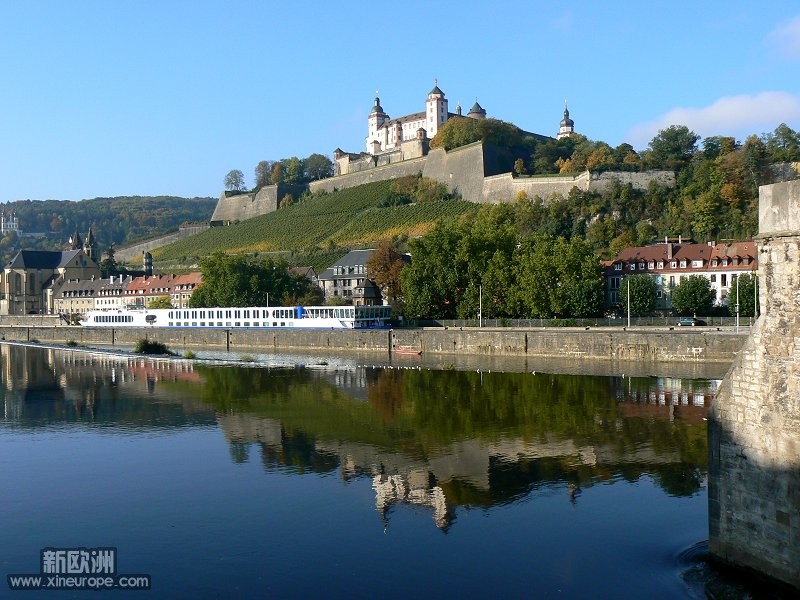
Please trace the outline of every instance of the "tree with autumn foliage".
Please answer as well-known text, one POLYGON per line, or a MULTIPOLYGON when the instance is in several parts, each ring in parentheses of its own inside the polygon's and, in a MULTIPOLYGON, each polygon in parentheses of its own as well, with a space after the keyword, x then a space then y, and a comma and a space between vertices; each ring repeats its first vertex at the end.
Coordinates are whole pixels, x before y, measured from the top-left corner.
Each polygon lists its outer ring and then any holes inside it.
POLYGON ((380 289, 382 294, 389 304, 398 309, 402 308, 403 298, 401 284, 401 272, 408 264, 404 256, 392 242, 384 240, 378 246, 366 263, 367 275, 380 289))

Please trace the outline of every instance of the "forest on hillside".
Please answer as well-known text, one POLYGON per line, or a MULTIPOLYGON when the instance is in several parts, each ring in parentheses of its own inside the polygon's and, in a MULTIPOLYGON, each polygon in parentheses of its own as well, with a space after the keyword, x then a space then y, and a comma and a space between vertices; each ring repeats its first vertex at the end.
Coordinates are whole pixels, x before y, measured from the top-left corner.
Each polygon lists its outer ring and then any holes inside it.
POLYGON ((84 237, 91 226, 101 252, 106 250, 112 244, 119 246, 176 230, 183 221, 208 221, 217 203, 215 198, 184 198, 168 196, 148 197, 130 197, 96 198, 76 202, 72 201, 46 200, 42 201, 28 200, 0 204, 0 209, 8 215, 12 212, 17 216, 21 237, 13 232, 0 238, 0 258, 4 264, 20 249, 61 250, 70 236, 77 229, 84 237))

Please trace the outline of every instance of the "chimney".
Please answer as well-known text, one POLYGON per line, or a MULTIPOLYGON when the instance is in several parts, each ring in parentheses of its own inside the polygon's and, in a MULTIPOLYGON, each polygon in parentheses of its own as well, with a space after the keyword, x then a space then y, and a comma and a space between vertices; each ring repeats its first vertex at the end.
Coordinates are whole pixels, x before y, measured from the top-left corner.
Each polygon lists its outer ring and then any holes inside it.
POLYGON ((673 256, 673 244, 671 243, 667 243, 667 258, 668 260, 672 260, 673 256))
POLYGON ((679 238, 678 243, 681 244, 682 244, 682 236, 683 235, 679 234, 679 238))

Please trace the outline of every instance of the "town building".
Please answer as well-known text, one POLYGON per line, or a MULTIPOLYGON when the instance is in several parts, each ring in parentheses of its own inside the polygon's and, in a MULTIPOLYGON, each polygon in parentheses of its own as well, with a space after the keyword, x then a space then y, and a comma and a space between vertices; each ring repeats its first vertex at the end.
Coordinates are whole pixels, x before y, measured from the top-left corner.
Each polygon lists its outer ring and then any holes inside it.
POLYGON ((42 314, 53 312, 53 286, 60 281, 73 280, 99 279, 101 274, 97 263, 81 249, 63 251, 21 250, 4 268, 0 280, 0 314, 9 315, 42 314))
POLYGON ((341 297, 347 304, 358 305, 379 305, 384 304, 381 293, 377 285, 366 277, 366 264, 374 249, 367 250, 353 250, 337 261, 319 275, 319 284, 324 293, 326 301, 335 297, 341 297))
POLYGON ((625 301, 619 297, 619 290, 624 276, 644 274, 651 276, 656 281, 656 310, 670 310, 672 306, 671 298, 673 290, 682 280, 690 275, 701 275, 707 278, 716 293, 716 305, 727 306, 727 298, 739 275, 746 274, 755 274, 757 269, 757 250, 755 242, 749 241, 720 244, 709 242, 705 244, 695 243, 684 243, 680 237, 677 243, 671 241, 647 246, 625 248, 612 260, 603 262, 607 305, 612 306, 625 301))
POLYGON ((202 276, 200 272, 192 272, 187 274, 178 276, 174 281, 171 296, 171 302, 173 307, 178 308, 184 308, 189 306, 189 302, 194 291, 202 282, 202 276))

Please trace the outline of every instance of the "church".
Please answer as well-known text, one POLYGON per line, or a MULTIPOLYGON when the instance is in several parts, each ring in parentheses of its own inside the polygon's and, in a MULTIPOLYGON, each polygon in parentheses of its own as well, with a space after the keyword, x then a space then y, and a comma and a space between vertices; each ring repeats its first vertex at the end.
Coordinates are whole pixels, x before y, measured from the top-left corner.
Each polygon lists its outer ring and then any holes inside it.
POLYGON ((20 250, 4 268, 0 276, 0 315, 46 314, 53 312, 53 290, 67 280, 100 278, 101 274, 97 261, 99 257, 97 244, 91 228, 84 239, 76 229, 64 251, 20 250))

